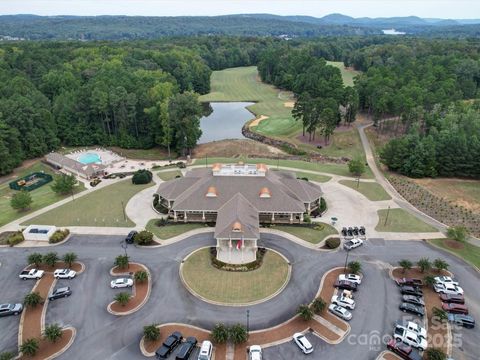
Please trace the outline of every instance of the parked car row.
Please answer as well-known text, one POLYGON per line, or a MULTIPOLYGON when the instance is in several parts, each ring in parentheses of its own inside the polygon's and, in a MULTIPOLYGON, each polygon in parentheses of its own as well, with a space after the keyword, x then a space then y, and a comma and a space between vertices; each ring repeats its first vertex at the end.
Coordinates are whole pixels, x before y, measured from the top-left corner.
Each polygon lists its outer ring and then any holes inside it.
POLYGON ((347 321, 351 320, 353 316, 350 310, 355 309, 356 304, 352 293, 357 291, 360 284, 361 284, 362 280, 360 276, 355 274, 340 274, 334 284, 334 286, 338 291, 336 295, 332 296, 331 300, 331 304, 329 305, 328 310, 335 315, 347 321))
MULTIPOLYGON (((176 360, 185 360, 189 359, 193 351, 197 346, 198 340, 194 337, 187 337, 183 342, 183 335, 179 331, 175 331, 166 338, 160 347, 155 353, 156 359, 164 359, 168 358, 177 347, 180 347, 175 357, 176 360)), ((211 360, 212 358, 213 346, 211 342, 206 340, 202 344, 198 355, 197 360, 211 360)))
POLYGON ((366 230, 364 226, 359 226, 361 227, 354 226, 356 227, 343 227, 341 231, 343 237, 347 238, 351 238, 359 236, 361 237, 365 237, 366 235, 366 230))
POLYGON ((422 317, 425 315, 425 308, 424 310, 425 303, 423 297, 423 293, 422 289, 423 283, 420 279, 406 278, 398 278, 394 280, 399 287, 401 295, 401 302, 399 306, 399 309, 404 312, 413 314, 422 317))

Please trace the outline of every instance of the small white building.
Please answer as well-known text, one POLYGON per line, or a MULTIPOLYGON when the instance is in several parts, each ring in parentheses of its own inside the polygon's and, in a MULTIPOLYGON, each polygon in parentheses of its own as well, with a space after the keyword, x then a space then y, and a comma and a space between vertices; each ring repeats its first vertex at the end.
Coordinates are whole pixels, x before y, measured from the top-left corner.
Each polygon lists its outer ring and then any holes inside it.
POLYGON ((29 225, 23 232, 24 239, 27 241, 43 241, 48 242, 50 238, 57 230, 58 229, 54 226, 42 225, 29 225))

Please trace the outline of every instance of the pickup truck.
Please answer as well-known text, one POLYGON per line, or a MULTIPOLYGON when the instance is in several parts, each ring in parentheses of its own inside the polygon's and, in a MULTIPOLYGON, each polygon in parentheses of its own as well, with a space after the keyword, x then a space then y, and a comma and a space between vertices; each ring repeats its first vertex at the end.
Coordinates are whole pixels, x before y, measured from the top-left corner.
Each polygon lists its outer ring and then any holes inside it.
POLYGON ((462 288, 456 285, 452 284, 448 284, 436 283, 434 286, 434 291, 441 294, 461 295, 463 295, 464 292, 462 288))
POLYGON ((415 286, 419 287, 423 286, 423 282, 421 279, 411 278, 396 278, 395 281, 398 286, 415 286))
POLYGON ((24 280, 31 279, 40 279, 44 275, 44 271, 42 270, 33 269, 31 270, 25 270, 20 273, 19 277, 24 280))
POLYGON ((424 351, 428 346, 427 340, 417 335, 415 332, 407 330, 406 328, 400 327, 395 327, 393 336, 397 341, 401 341, 408 345, 420 350, 420 351, 424 351))
POLYGON ((364 244, 363 240, 359 239, 353 239, 344 243, 344 248, 347 250, 351 250, 360 246, 364 244))
POLYGON ((420 326, 416 323, 412 321, 407 321, 409 322, 397 322, 396 327, 402 328, 415 333, 420 337, 424 338, 425 340, 427 337, 427 333, 426 329, 420 326))

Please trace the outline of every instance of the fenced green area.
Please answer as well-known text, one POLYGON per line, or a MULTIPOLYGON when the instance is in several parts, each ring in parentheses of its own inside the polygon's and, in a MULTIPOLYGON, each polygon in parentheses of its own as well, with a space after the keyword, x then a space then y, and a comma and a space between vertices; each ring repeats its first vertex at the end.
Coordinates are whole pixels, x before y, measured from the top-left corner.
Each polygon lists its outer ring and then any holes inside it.
POLYGON ((49 174, 44 172, 34 172, 22 177, 15 180, 9 183, 9 187, 10 189, 19 191, 23 190, 29 192, 41 187, 49 182, 53 181, 53 177, 49 174))

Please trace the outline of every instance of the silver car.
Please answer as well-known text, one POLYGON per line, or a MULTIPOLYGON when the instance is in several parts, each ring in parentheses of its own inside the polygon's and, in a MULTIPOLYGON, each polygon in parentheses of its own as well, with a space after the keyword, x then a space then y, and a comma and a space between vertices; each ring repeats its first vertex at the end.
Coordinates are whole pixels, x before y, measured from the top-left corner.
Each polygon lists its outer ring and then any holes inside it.
POLYGON ((344 307, 333 304, 330 304, 328 310, 332 313, 341 318, 348 321, 351 320, 353 314, 346 309, 344 307))
POLYGON ((19 315, 23 310, 23 305, 21 304, 1 304, 0 307, 0 316, 19 315))

